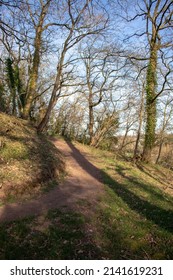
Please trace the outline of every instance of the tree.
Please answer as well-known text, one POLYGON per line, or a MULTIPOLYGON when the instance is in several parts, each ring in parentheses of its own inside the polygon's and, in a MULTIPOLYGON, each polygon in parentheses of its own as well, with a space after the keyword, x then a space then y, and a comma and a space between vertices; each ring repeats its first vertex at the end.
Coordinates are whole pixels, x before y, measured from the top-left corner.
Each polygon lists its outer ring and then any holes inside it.
MULTIPOLYGON (((16 84, 12 85, 12 81, 8 77, 10 92, 13 88, 13 109, 15 105, 19 115, 25 118, 30 118, 30 112, 32 103, 34 98, 36 94, 36 89, 38 76, 38 72, 40 60, 41 47, 42 39, 40 33, 40 26, 45 15, 43 15, 47 6, 46 4, 44 5, 43 1, 39 2, 42 4, 43 10, 39 16, 38 25, 36 21, 37 19, 37 14, 36 10, 38 7, 27 1, 2 1, 4 8, 6 12, 2 22, 2 33, 0 39, 5 49, 4 56, 7 51, 8 60, 2 58, 2 62, 6 61, 6 65, 9 59, 12 61, 11 74, 13 72, 13 76, 14 74, 16 84), (34 43, 32 44, 33 31, 35 28, 36 32, 34 43), (31 49, 34 50, 33 56, 31 49), (35 7, 35 12, 33 11, 33 7, 35 7), (21 76, 24 79, 21 82, 21 76), (33 23, 33 29, 31 28, 33 23), (32 32, 28 32, 32 29, 32 32)), ((8 74, 10 70, 10 66, 8 62, 8 74)), ((13 78, 11 75, 11 79, 13 78)))
MULTIPOLYGON (((154 146, 155 140, 155 133, 157 117, 157 99, 164 90, 165 82, 163 82, 163 88, 158 92, 157 81, 157 76, 158 64, 162 63, 161 57, 162 57, 165 50, 169 48, 169 52, 171 52, 172 42, 172 38, 171 40, 173 34, 172 30, 173 24, 173 0, 143 0, 137 2, 136 9, 137 13, 133 16, 126 16, 126 21, 131 22, 137 20, 140 25, 144 22, 146 27, 143 30, 143 32, 135 32, 132 36, 128 36, 128 38, 133 38, 135 41, 135 37, 140 38, 144 35, 147 40, 146 48, 148 51, 149 57, 144 57, 135 55, 130 55, 129 58, 137 60, 147 60, 148 62, 147 66, 146 83, 146 118, 145 137, 142 160, 146 162, 150 162, 152 150, 154 146)), ((170 73, 169 69, 165 77, 166 80, 170 73)))
POLYGON ((135 145, 133 158, 134 158, 135 161, 139 155, 139 144, 141 136, 142 131, 142 127, 144 120, 144 106, 145 90, 145 81, 142 77, 141 81, 138 80, 138 88, 140 95, 139 105, 138 108, 137 112, 138 118, 138 124, 137 135, 135 145))
POLYGON ((85 38, 92 35, 97 34, 104 30, 107 23, 107 18, 103 9, 102 13, 96 9, 100 6, 95 7, 96 2, 91 0, 75 1, 66 0, 64 4, 66 5, 64 10, 65 10, 63 17, 66 22, 60 24, 59 22, 58 26, 62 26, 63 30, 65 30, 64 39, 63 45, 60 53, 58 62, 57 67, 57 71, 54 86, 52 91, 51 96, 46 113, 43 119, 40 123, 38 127, 38 131, 42 132, 46 126, 49 120, 52 110, 56 104, 58 99, 61 94, 61 90, 63 83, 63 71, 66 58, 67 55, 70 50, 74 49, 77 44, 85 38))
POLYGON ((4 85, 0 79, 0 111, 2 112, 6 112, 6 101, 4 91, 5 93, 4 85))
POLYGON ((9 58, 7 58, 6 63, 7 80, 8 85, 10 90, 12 102, 12 114, 15 115, 17 114, 16 101, 16 81, 17 83, 14 70, 13 65, 12 67, 13 61, 9 58))
POLYGON ((54 109, 52 114, 51 116, 50 123, 48 129, 49 132, 53 134, 58 134, 71 139, 81 141, 83 137, 85 137, 84 133, 85 129, 85 100, 78 94, 79 95, 72 100, 68 97, 64 98, 60 101, 58 105, 59 105, 58 108, 54 109))
POLYGON ((173 4, 172 0, 160 1, 161 0, 153 1, 144 1, 146 11, 145 12, 147 28, 146 32, 148 40, 149 46, 149 51, 150 55, 147 69, 146 86, 146 111, 147 117, 146 121, 145 138, 143 154, 143 161, 148 162, 151 160, 151 154, 154 144, 155 140, 156 118, 157 120, 156 101, 159 95, 157 92, 157 71, 158 55, 158 51, 162 50, 162 49, 170 47, 172 44, 172 40, 165 36, 166 34, 166 30, 173 28, 173 9, 172 11, 173 4))
POLYGON ((80 48, 80 54, 84 67, 83 72, 81 76, 84 86, 82 92, 85 97, 87 102, 88 112, 88 129, 89 139, 90 145, 96 146, 97 142, 101 140, 101 135, 104 135, 103 131, 108 129, 108 122, 111 126, 111 119, 113 122, 113 114, 115 118, 114 102, 113 99, 115 99, 116 91, 120 88, 118 83, 118 79, 124 75, 122 69, 125 65, 120 60, 117 54, 112 55, 111 47, 104 44, 100 45, 96 40, 89 40, 85 46, 80 48), (101 133, 101 126, 103 128, 104 124, 105 126, 101 133), (100 133, 98 134, 99 127, 100 129, 100 133), (107 106, 107 110, 105 110, 105 106, 107 106), (108 107, 112 107, 111 109, 108 107))
POLYGON ((32 7, 27 0, 26 3, 26 7, 24 8, 28 9, 31 21, 32 21, 35 33, 34 43, 33 45, 34 49, 32 65, 30 72, 29 83, 28 88, 25 105, 23 111, 23 118, 29 118, 32 105, 33 101, 36 96, 37 85, 40 62, 40 59, 43 40, 42 35, 43 37, 43 32, 49 27, 46 25, 44 25, 46 14, 47 16, 49 5, 50 7, 51 0, 43 1, 39 0, 39 8, 33 10, 32 7), (34 16, 37 15, 39 16, 34 16))
POLYGON ((173 107, 172 104, 173 98, 167 97, 165 101, 162 102, 164 106, 162 114, 163 114, 163 118, 160 130, 158 137, 159 149, 156 161, 156 164, 158 164, 160 159, 163 145, 165 141, 165 138, 169 135, 165 132, 167 132, 168 128, 170 125, 170 123, 173 111, 173 107))
POLYGON ((118 120, 118 115, 116 111, 108 112, 107 108, 105 108, 107 112, 106 114, 102 113, 101 115, 101 119, 98 119, 97 122, 98 123, 96 131, 91 143, 89 144, 92 146, 96 147, 96 148, 100 146, 101 147, 103 147, 104 141, 106 142, 107 148, 110 148, 111 146, 110 140, 112 142, 117 142, 115 135, 117 131, 119 123, 118 120))

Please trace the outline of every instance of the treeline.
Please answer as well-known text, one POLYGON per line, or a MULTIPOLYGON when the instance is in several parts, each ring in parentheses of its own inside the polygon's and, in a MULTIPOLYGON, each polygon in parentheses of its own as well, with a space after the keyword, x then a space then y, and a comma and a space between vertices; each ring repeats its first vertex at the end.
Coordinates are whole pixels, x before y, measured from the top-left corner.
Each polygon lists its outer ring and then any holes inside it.
POLYGON ((133 157, 137 158, 140 150, 140 160, 147 162, 152 161, 152 152, 157 148, 155 160, 159 162, 165 140, 172 134, 172 126, 173 94, 172 90, 173 72, 173 0, 167 0, 114 1, 105 0, 19 0, 0 0, 0 7, 0 110, 9 114, 29 120, 37 127, 38 132, 48 131, 50 133, 58 134, 87 143, 93 146, 109 149, 117 148, 122 151, 133 142, 133 157))

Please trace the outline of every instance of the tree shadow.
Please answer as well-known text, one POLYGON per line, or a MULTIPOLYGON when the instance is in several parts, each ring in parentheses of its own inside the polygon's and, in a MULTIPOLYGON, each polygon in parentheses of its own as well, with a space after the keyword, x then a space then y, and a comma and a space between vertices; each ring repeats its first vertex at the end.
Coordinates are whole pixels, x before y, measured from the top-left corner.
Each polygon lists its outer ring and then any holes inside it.
POLYGON ((141 171, 150 177, 157 181, 161 184, 165 184, 164 185, 166 184, 164 183, 169 184, 171 183, 167 181, 167 178, 166 178, 164 173, 160 171, 159 172, 161 176, 159 177, 154 174, 152 174, 150 169, 140 163, 136 163, 136 165, 140 171, 141 171))
POLYGON ((0 226, 0 259, 11 260, 27 260, 32 259, 54 260, 52 259, 61 260, 69 260, 73 259, 77 260, 84 259, 84 260, 91 259, 98 259, 102 254, 100 249, 93 241, 90 232, 85 229, 85 217, 78 213, 58 210, 52 210, 44 215, 29 218, 11 223, 5 223, 0 226))
POLYGON ((90 175, 97 180, 102 183, 102 174, 100 169, 95 166, 90 162, 86 159, 86 158, 70 141, 66 140, 66 142, 70 148, 72 152, 71 154, 73 158, 77 161, 80 166, 84 170, 90 175))
MULTIPOLYGON (((161 228, 171 233, 173 233, 173 211, 171 210, 166 210, 149 202, 149 201, 138 196, 127 188, 127 186, 119 183, 114 180, 109 176, 105 173, 104 174, 104 175, 109 186, 128 206, 131 209, 141 215, 149 221, 150 221, 161 228)), ((160 199, 162 198, 156 193, 152 190, 152 191, 149 190, 147 185, 143 184, 142 187, 145 191, 151 193, 153 196, 153 194, 160 199)), ((164 197, 162 197, 163 199, 164 201, 164 197)))
MULTIPOLYGON (((134 184, 134 186, 140 188, 138 189, 142 189, 147 192, 147 193, 152 195, 152 197, 163 202, 165 202, 171 205, 172 207, 173 203, 173 199, 171 202, 171 196, 167 195, 169 194, 164 193, 157 187, 155 187, 151 184, 146 184, 142 181, 144 180, 140 180, 133 176, 127 176, 125 173, 128 168, 123 168, 122 166, 118 165, 116 165, 116 169, 115 169, 118 174, 129 182, 131 185, 134 184)), ((142 169, 141 171, 143 172, 142 169)), ((146 174, 145 171, 144 173, 146 174)))
MULTIPOLYGON (((127 204, 129 208, 141 215, 148 220, 157 225, 163 229, 169 232, 173 233, 173 210, 166 210, 158 206, 153 204, 129 190, 125 184, 121 184, 114 179, 111 178, 106 172, 102 171, 102 172, 85 158, 75 146, 71 142, 67 141, 67 143, 73 152, 73 156, 76 160, 82 167, 86 171, 92 176, 101 182, 105 182, 114 192, 118 196, 127 204)), ((151 190, 147 184, 142 184, 142 187, 145 192, 155 196, 157 199, 161 199, 166 202, 167 202, 163 196, 155 191, 151 186, 151 190)), ((116 172, 118 172, 121 176, 126 178, 131 182, 138 183, 140 189, 141 184, 130 177, 125 176, 123 172, 120 170, 116 172)))

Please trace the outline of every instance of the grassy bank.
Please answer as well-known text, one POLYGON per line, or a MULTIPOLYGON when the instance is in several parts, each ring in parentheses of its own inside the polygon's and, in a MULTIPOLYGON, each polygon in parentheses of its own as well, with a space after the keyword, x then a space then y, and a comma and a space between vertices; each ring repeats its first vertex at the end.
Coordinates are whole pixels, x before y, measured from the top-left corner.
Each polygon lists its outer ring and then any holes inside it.
POLYGON ((26 121, 1 113, 0 114, 0 187, 0 203, 17 201, 21 199, 27 199, 35 196, 58 182, 64 174, 64 163, 61 155, 51 142, 47 140, 45 136, 38 135, 35 129, 26 121))

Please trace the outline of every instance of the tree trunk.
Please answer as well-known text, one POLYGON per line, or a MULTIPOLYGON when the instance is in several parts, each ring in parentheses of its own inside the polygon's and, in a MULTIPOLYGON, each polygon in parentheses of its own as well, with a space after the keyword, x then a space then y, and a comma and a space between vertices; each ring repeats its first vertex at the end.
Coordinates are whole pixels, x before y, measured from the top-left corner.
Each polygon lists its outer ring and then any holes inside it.
POLYGON ((42 44, 42 34, 44 30, 44 25, 43 27, 45 17, 47 13, 50 3, 50 1, 48 1, 44 4, 42 4, 42 9, 39 17, 39 21, 35 28, 36 35, 34 43, 34 48, 33 63, 30 75, 30 80, 28 90, 26 97, 25 105, 24 106, 22 116, 25 119, 29 119, 30 117, 30 113, 33 101, 36 95, 37 85, 39 68, 40 64, 40 52, 42 44))
POLYGON ((53 109, 56 104, 61 92, 61 80, 63 68, 63 65, 65 57, 67 50, 68 43, 73 33, 73 29, 72 28, 64 44, 64 46, 61 55, 60 60, 57 67, 57 71, 55 83, 53 88, 50 100, 48 106, 47 110, 44 117, 40 123, 37 128, 37 130, 39 133, 44 131, 45 128, 49 121, 51 113, 53 109), (57 95, 57 92, 59 89, 59 93, 57 95))
POLYGON ((11 92, 12 90, 12 115, 17 116, 16 100, 16 88, 14 88, 16 87, 12 88, 11 92))
POLYGON ((144 83, 143 86, 142 91, 141 102, 139 112, 139 125, 137 135, 135 146, 133 159, 135 160, 138 154, 138 148, 141 135, 142 124, 143 122, 144 106, 144 94, 145 92, 144 87, 144 83))
POLYGON ((165 137, 164 136, 166 127, 170 117, 171 117, 172 113, 172 110, 170 110, 170 112, 167 118, 167 108, 169 104, 169 103, 170 102, 168 98, 167 101, 165 105, 163 119, 163 123, 161 133, 161 138, 159 148, 158 155, 156 160, 156 164, 160 163, 159 162, 162 150, 162 148, 164 141, 165 137))
POLYGON ((146 112, 147 116, 145 132, 145 138, 143 154, 142 159, 145 162, 150 162, 151 160, 151 155, 155 140, 155 136, 156 118, 156 100, 154 100, 154 99, 156 95, 156 87, 157 83, 156 79, 157 61, 157 49, 156 47, 157 46, 153 47, 151 51, 150 58, 147 71, 146 88, 146 112))
POLYGON ((123 150, 127 136, 129 131, 129 127, 127 126, 126 128, 125 135, 124 135, 122 143, 119 149, 121 152, 123 150))
POLYGON ((156 160, 156 164, 158 164, 160 159, 162 148, 164 140, 162 137, 161 142, 159 146, 159 150, 158 155, 156 160))
POLYGON ((91 144, 93 140, 94 133, 93 129, 94 125, 94 117, 93 106, 91 105, 89 105, 89 129, 90 143, 91 144))
POLYGON ((36 35, 35 44, 35 50, 33 60, 33 64, 30 76, 30 80, 28 90, 28 92, 25 104, 23 110, 22 117, 25 119, 29 119, 30 117, 30 113, 33 100, 36 94, 37 82, 38 78, 38 74, 40 62, 40 57, 41 39, 41 35, 42 31, 40 29, 39 34, 36 35))
POLYGON ((57 74, 56 79, 53 90, 52 91, 51 97, 49 102, 48 107, 44 116, 37 128, 37 130, 39 133, 44 131, 45 128, 49 121, 52 110, 56 104, 56 103, 58 99, 59 93, 57 96, 57 92, 59 88, 60 90, 60 83, 62 71, 62 67, 65 55, 65 52, 61 58, 60 64, 57 68, 57 74))
POLYGON ((44 116, 37 128, 37 130, 39 133, 44 131, 44 128, 45 130, 47 124, 49 121, 52 110, 54 107, 56 103, 54 96, 52 96, 49 103, 48 107, 44 116))
POLYGON ((107 127, 105 127, 100 131, 98 131, 92 139, 91 146, 95 147, 96 149, 98 147, 100 143, 103 139, 105 134, 107 131, 107 127))

